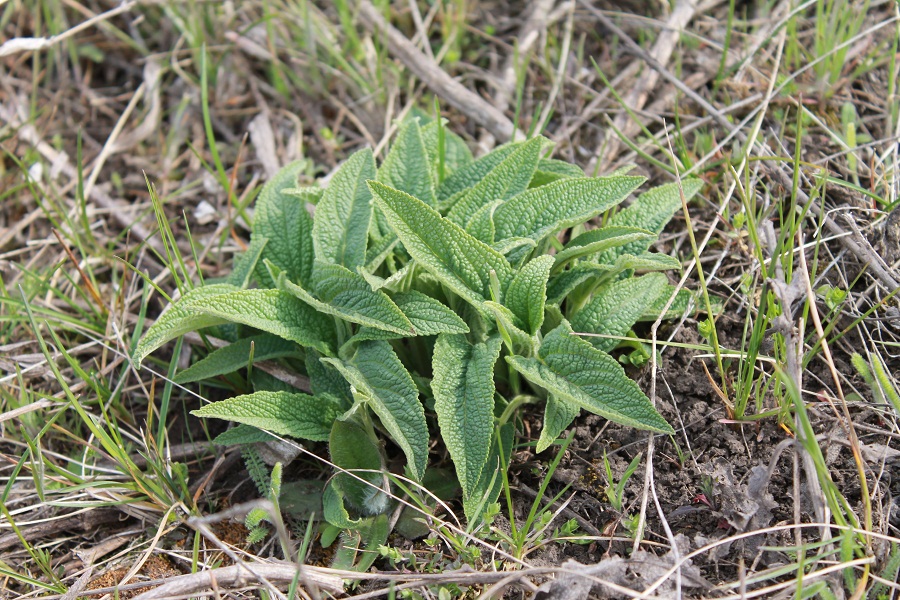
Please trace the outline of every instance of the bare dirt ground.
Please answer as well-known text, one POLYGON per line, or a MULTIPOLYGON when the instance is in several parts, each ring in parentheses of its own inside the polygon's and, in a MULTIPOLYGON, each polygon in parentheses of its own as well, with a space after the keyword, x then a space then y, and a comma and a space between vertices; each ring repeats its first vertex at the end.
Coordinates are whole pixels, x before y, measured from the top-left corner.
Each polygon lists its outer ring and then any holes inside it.
MULTIPOLYGON (((152 490, 152 482, 178 481, 172 463, 186 464, 187 494, 206 515, 259 497, 236 452, 221 454, 207 442, 209 427, 187 413, 223 390, 170 388, 160 376, 128 368, 136 325, 159 315, 179 276, 222 278, 248 240, 247 209, 259 188, 283 163, 305 158, 307 183, 331 172, 351 152, 368 144, 381 152, 397 121, 413 109, 433 114, 436 97, 450 128, 465 138, 477 155, 523 131, 540 130, 557 144, 554 155, 601 175, 631 163, 655 185, 689 173, 705 179, 702 196, 671 223, 655 248, 683 259, 687 288, 707 290, 724 305, 715 323, 725 372, 705 346, 702 315, 662 324, 660 363, 628 368, 678 434, 655 438, 587 414, 576 420, 568 452, 550 473, 551 452, 533 454, 542 416, 525 412, 510 474, 515 516, 524 520, 546 478, 549 486, 540 499, 556 517, 517 571, 483 547, 473 570, 446 542, 435 547, 394 534, 388 544, 419 563, 380 557, 366 580, 342 593, 328 590, 347 573, 328 571, 332 554, 312 540, 309 561, 322 595, 369 597, 399 593, 415 597, 583 598, 592 597, 898 597, 896 551, 900 530, 900 428, 885 383, 898 387, 900 212, 897 208, 897 8, 893 2, 692 1, 381 2, 381 12, 367 2, 12 2, 0 5, 0 390, 0 596, 64 598, 153 595, 161 580, 280 553, 276 542, 247 545, 244 526, 231 521, 209 525, 222 548, 185 525, 186 509, 152 490), (116 438, 143 477, 132 476, 71 407, 75 400, 116 426, 116 438), (153 206, 163 211, 187 261, 181 274, 166 268, 153 206), (887 377, 873 385, 853 364, 852 354, 883 363, 887 377), (623 506, 614 509, 609 494, 639 452, 643 460, 622 488, 623 506), (107 468, 81 481, 64 470, 79 462, 107 468), (554 541, 551 532, 574 518, 578 540, 554 541), (822 25, 859 12, 857 29, 822 25), (569 560, 592 566, 593 592, 569 560), (799 387, 804 417, 792 402, 786 381, 799 387), (810 289, 791 287, 792 273, 807 273, 810 289), (700 280, 687 225, 700 245, 700 280), (734 411, 741 394, 750 400, 743 420, 734 411), (55 367, 47 363, 37 340, 48 343, 55 367)), ((251 578, 233 582, 222 572, 218 597, 274 597, 292 578, 273 571, 269 589, 251 578)), ((288 471, 297 480, 322 477, 316 460, 306 455, 288 471)), ((185 367, 197 337, 175 347, 185 367)), ((506 505, 495 526, 509 529, 506 505)), ((649 339, 649 323, 636 332, 649 339)))

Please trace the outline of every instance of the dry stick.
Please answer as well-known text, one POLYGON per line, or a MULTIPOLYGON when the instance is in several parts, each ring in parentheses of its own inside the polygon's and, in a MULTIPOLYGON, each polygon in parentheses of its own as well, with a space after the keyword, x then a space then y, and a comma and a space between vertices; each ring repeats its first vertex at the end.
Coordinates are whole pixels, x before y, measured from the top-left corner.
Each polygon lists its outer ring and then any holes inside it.
MULTIPOLYGON (((618 36, 628 48, 646 62, 650 67, 696 103, 720 125, 743 141, 747 139, 745 134, 737 129, 721 112, 705 99, 675 76, 660 62, 645 51, 601 12, 589 5, 586 5, 593 15, 618 36)), ((890 273, 879 256, 847 235, 845 230, 829 216, 824 214, 824 225, 833 235, 838 236, 840 243, 858 259, 863 265, 867 265, 876 277, 890 290, 896 289, 900 284, 890 273)), ((766 162, 763 166, 769 176, 779 185, 788 191, 794 188, 790 176, 783 170, 784 166, 780 164, 773 166, 766 162)), ((797 192, 798 199, 804 207, 809 205, 810 211, 817 216, 823 216, 821 208, 811 200, 808 194, 798 187, 797 192)), ((767 143, 754 141, 760 155, 769 155, 773 154, 767 143)))
POLYGON ((414 74, 440 97, 484 127, 499 140, 507 141, 521 134, 510 120, 498 109, 451 77, 416 47, 401 33, 387 22, 369 0, 359 0, 359 13, 366 27, 385 36, 389 52, 399 60, 414 74))

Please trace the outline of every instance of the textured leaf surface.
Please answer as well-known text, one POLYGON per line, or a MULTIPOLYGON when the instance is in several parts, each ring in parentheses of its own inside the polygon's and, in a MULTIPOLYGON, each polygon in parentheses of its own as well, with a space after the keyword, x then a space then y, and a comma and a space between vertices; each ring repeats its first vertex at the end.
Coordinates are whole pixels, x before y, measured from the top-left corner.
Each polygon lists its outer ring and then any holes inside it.
POLYGON ((542 143, 542 138, 537 137, 526 142, 484 175, 481 180, 457 198, 447 216, 453 222, 464 228, 472 215, 487 203, 498 200, 504 201, 526 190, 539 161, 542 143))
POLYGON ((359 345, 355 356, 348 362, 331 359, 322 359, 337 368, 350 383, 358 400, 367 404, 376 414, 393 439, 405 453, 410 471, 415 479, 420 480, 424 472, 427 460, 429 436, 422 406, 418 398, 418 391, 411 377, 389 344, 383 341, 363 341, 359 345))
POLYGON ((361 276, 339 265, 316 262, 313 273, 313 278, 317 297, 313 296, 302 287, 283 278, 278 282, 283 288, 319 312, 336 316, 347 321, 400 334, 414 335, 413 326, 396 304, 382 291, 373 291, 368 282, 361 276))
POLYGON ((493 369, 501 348, 501 339, 496 335, 484 343, 470 345, 462 335, 442 335, 437 338, 433 356, 433 374, 432 387, 441 435, 452 457, 458 477, 463 489, 464 498, 468 498, 476 489, 480 476, 489 454, 494 428, 493 412, 495 391, 493 369))
POLYGON ((345 411, 353 405, 353 399, 349 383, 344 378, 341 373, 331 365, 321 361, 322 355, 314 350, 307 350, 305 363, 310 389, 314 395, 327 394, 340 400, 345 411))
POLYGON ((234 285, 239 288, 245 288, 249 285, 250 281, 262 259, 263 253, 269 241, 268 238, 251 235, 251 241, 246 251, 235 257, 233 270, 228 276, 226 282, 234 285))
POLYGON ((556 266, 571 260, 601 253, 611 248, 621 246, 635 242, 645 242, 652 243, 658 236, 650 231, 632 227, 612 226, 585 232, 573 239, 559 252, 555 256, 556 266))
MULTIPOLYGON (((628 207, 619 212, 610 219, 609 225, 636 227, 651 231, 658 236, 666 224, 681 207, 681 194, 677 181, 654 188, 643 193, 628 207)), ((603 256, 603 262, 611 262, 615 257, 626 253, 636 255, 646 251, 650 246, 652 241, 638 241, 609 250, 603 256)), ((696 179, 687 179, 682 182, 685 197, 688 201, 699 192, 703 184, 702 180, 696 179)))
MULTIPOLYGON (((571 325, 574 331, 616 336, 624 336, 646 311, 660 296, 667 286, 667 278, 662 273, 652 273, 641 277, 625 279, 614 282, 600 292, 585 306, 572 317, 571 325)), ((608 352, 617 346, 619 341, 614 339, 595 337, 584 338, 596 348, 608 352)))
MULTIPOLYGON (((443 130, 444 148, 444 180, 458 170, 471 164, 474 159, 471 151, 464 140, 444 126, 443 130)), ((438 154, 439 148, 439 120, 434 120, 421 128, 424 142, 435 171, 435 182, 437 182, 437 173, 439 158, 438 154)))
MULTIPOLYGON (((285 192, 297 188, 297 175, 304 165, 303 161, 298 161, 280 170, 273 179, 264 186, 256 202, 251 243, 261 238, 269 239, 262 252, 261 259, 270 261, 284 271, 294 280, 305 281, 311 271, 313 258, 312 243, 313 222, 306 207, 306 198, 285 192)), ((264 286, 271 287, 272 283, 264 269, 257 269, 256 274, 264 286)))
POLYGON ((267 430, 278 435, 284 435, 314 441, 323 441, 328 440, 333 423, 340 414, 340 404, 334 398, 327 396, 312 396, 300 393, 260 391, 209 404, 191 413, 196 416, 224 419, 267 430))
POLYGON ((610 265, 587 262, 580 262, 573 267, 552 276, 548 284, 547 295, 547 303, 558 305, 579 285, 592 278, 605 278, 615 273, 615 268, 610 265))
POLYGON ((526 332, 535 336, 543 321, 547 284, 551 268, 554 263, 554 257, 545 255, 533 259, 516 273, 506 293, 504 303, 524 324, 526 332))
POLYGON ((464 512, 469 523, 475 523, 479 522, 486 507, 497 501, 503 486, 503 472, 507 471, 509 466, 514 438, 515 428, 514 423, 508 422, 495 431, 491 445, 491 450, 477 485, 469 497, 463 500, 464 512))
POLYGON ((298 356, 300 352, 295 343, 270 334, 261 334, 241 339, 227 346, 215 350, 175 376, 174 381, 181 384, 199 381, 230 373, 247 366, 250 359, 251 343, 253 347, 253 358, 254 362, 290 356, 298 356))
POLYGON ((227 322, 227 319, 219 318, 212 315, 199 314, 191 310, 192 306, 204 303, 209 299, 213 297, 237 291, 237 287, 230 284, 212 284, 191 290, 175 303, 170 306, 147 331, 138 344, 134 354, 133 359, 138 367, 146 356, 167 342, 188 332, 227 322))
POLYGON ((371 187, 377 204, 411 256, 421 265, 463 298, 477 306, 483 301, 490 298, 490 271, 495 272, 504 290, 512 279, 512 269, 505 257, 485 244, 473 238, 456 225, 445 219, 436 211, 422 202, 402 192, 395 190, 373 181, 371 187))
POLYGON ((617 178, 580 178, 565 179, 526 191, 498 206, 493 215, 495 241, 513 237, 528 237, 539 240, 556 231, 585 222, 619 203, 645 180, 641 177, 621 177, 617 178))
POLYGON ((554 159, 541 159, 528 187, 538 187, 561 179, 575 177, 584 177, 585 175, 582 169, 576 165, 565 161, 554 159))
POLYGON ((385 483, 380 451, 363 428, 352 422, 336 420, 333 425, 329 440, 329 451, 332 462, 338 467, 351 473, 339 472, 335 477, 345 499, 355 508, 364 514, 370 515, 383 513, 389 506, 389 500, 383 489, 385 483))
POLYGON ((610 420, 627 426, 663 433, 673 434, 671 426, 662 418, 636 384, 628 378, 623 369, 616 360, 585 341, 571 335, 571 328, 565 323, 545 336, 538 353, 539 359, 509 356, 505 359, 527 379, 563 399, 610 420))
POLYGON ((218 435, 213 441, 214 444, 222 446, 228 446, 272 441, 276 439, 271 434, 249 425, 239 424, 218 435))
POLYGON ((325 354, 330 354, 336 343, 335 330, 332 322, 321 315, 308 305, 286 292, 274 289, 251 289, 235 291, 205 299, 202 303, 193 303, 186 309, 194 313, 217 318, 229 322, 239 323, 271 333, 304 346, 312 347, 325 354))
MULTIPOLYGON (((313 244, 316 258, 323 261, 342 265, 353 271, 365 262, 367 241, 372 212, 371 194, 365 182, 376 177, 375 161, 370 149, 363 149, 351 155, 332 177, 316 208, 316 216, 312 231, 313 244)), ((307 279, 290 277, 294 281, 305 283, 307 279)))
MULTIPOLYGON (((469 329, 468 325, 452 310, 438 301, 417 291, 412 290, 405 292, 399 292, 392 294, 392 298, 397 305, 404 313, 413 325, 417 336, 437 335, 443 333, 453 334, 458 333, 467 333, 469 329)), ((396 339, 407 336, 370 328, 363 328, 352 338, 354 341, 382 339, 380 340, 396 339)))
POLYGON ((523 144, 523 142, 516 142, 503 145, 496 148, 491 152, 460 169, 444 180, 437 190, 437 196, 440 210, 446 210, 452 207, 451 198, 458 199, 460 193, 474 186, 492 169, 523 144))
POLYGON ((418 119, 410 118, 402 124, 387 155, 377 173, 377 181, 395 189, 405 192, 432 206, 436 203, 435 191, 430 158, 425 146, 418 119))
POLYGON ((553 394, 550 394, 545 405, 545 410, 542 429, 535 450, 538 453, 542 452, 555 442, 559 437, 571 424, 580 413, 581 409, 578 405, 560 398, 553 394))

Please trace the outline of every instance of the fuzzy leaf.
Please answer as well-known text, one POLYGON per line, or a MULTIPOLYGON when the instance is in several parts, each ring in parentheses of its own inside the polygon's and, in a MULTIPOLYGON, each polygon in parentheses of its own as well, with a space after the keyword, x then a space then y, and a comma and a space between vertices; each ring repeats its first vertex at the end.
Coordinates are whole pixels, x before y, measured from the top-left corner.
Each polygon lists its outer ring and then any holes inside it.
POLYGON ((555 265, 557 266, 574 259, 601 253, 611 248, 637 242, 651 242, 659 236, 650 231, 632 227, 610 226, 588 231, 578 236, 567 243, 562 251, 558 252, 555 256, 555 265))
POLYGON ((331 460, 337 467, 350 473, 339 472, 335 477, 336 482, 346 499, 352 506, 365 515, 382 514, 389 506, 389 500, 384 491, 385 480, 380 450, 360 426, 352 422, 336 420, 331 430, 329 441, 329 451, 331 460))
POLYGON ((212 284, 190 290, 179 300, 170 306, 147 331, 139 342, 134 352, 133 360, 138 367, 146 356, 167 342, 185 333, 228 322, 227 319, 219 318, 211 315, 199 314, 190 310, 192 306, 205 303, 209 298, 237 291, 239 288, 230 284, 212 284))
MULTIPOLYGON (((306 198, 287 193, 286 190, 297 189, 297 175, 304 166, 304 161, 297 161, 283 168, 263 188, 256 200, 251 244, 262 237, 269 240, 262 251, 261 260, 268 260, 287 273, 293 280, 305 281, 311 271, 313 258, 312 243, 313 221, 306 207, 306 198)), ((269 278, 265 269, 256 269, 256 276, 265 287, 271 287, 273 283, 269 278)))
POLYGON ((234 372, 249 365, 251 344, 253 344, 253 358, 255 362, 290 356, 297 356, 301 354, 295 343, 270 334, 262 334, 241 339, 227 346, 215 350, 175 376, 174 381, 179 384, 199 381, 234 372))
POLYGON ((626 426, 669 434, 673 433, 673 429, 659 414, 634 381, 629 379, 617 361, 585 341, 573 336, 567 322, 544 336, 537 358, 527 358, 519 356, 509 356, 505 359, 528 380, 565 400, 573 403, 584 409, 626 426))
POLYGON ((189 313, 215 318, 222 322, 230 322, 239 323, 271 333, 304 346, 312 347, 324 354, 330 354, 336 342, 335 330, 332 323, 303 302, 286 292, 274 289, 250 289, 230 292, 205 299, 202 303, 192 303, 187 309, 189 313))
MULTIPOLYGON (((372 198, 366 182, 376 177, 375 161, 370 149, 363 149, 350 156, 334 175, 318 203, 312 233, 315 258, 327 262, 341 265, 353 271, 365 262, 369 227, 372 215, 372 198)), ((294 281, 305 283, 308 279, 289 277, 294 281)))
POLYGON ((239 424, 218 435, 213 441, 214 444, 221 446, 227 446, 249 444, 273 441, 277 439, 270 434, 250 425, 239 424))
POLYGON ((498 206, 493 214, 495 237, 491 242, 512 237, 528 237, 537 241, 554 232, 585 222, 619 203, 645 180, 641 177, 622 177, 618 178, 576 178, 565 179, 523 192, 498 206))
MULTIPOLYGON (((572 317, 571 325, 574 331, 617 336, 624 336, 663 292, 667 285, 667 278, 662 273, 652 273, 641 277, 625 279, 614 282, 600 292, 585 306, 572 317)), ((607 352, 618 346, 619 340, 592 336, 584 338, 597 349, 607 352)))
POLYGON ((473 186, 457 198, 447 215, 448 219, 464 228, 471 217, 485 204, 497 200, 504 201, 526 190, 539 161, 543 138, 536 137, 526 142, 488 172, 473 186))
MULTIPOLYGON (((444 333, 452 334, 461 333, 468 333, 469 327, 456 313, 438 301, 418 291, 411 290, 406 292, 399 292, 392 294, 392 299, 412 323, 416 336, 426 336, 444 333)), ((352 339, 353 341, 398 339, 406 336, 393 333, 388 331, 369 328, 362 328, 352 339)))
POLYGON ((543 452, 566 430, 580 413, 581 409, 578 405, 558 397, 550 393, 546 402, 542 429, 535 449, 536 453, 543 452))
POLYGON ((448 129, 445 125, 435 120, 421 127, 422 136, 431 161, 434 166, 435 179, 437 183, 437 170, 439 166, 439 128, 443 127, 444 153, 444 180, 455 172, 471 164, 474 159, 470 149, 463 139, 448 129))
POLYGON ((353 403, 353 399, 349 383, 344 378, 333 366, 321 361, 322 355, 314 350, 307 350, 305 363, 310 389, 314 395, 327 394, 339 399, 344 410, 350 409, 353 403))
POLYGON ((418 398, 418 391, 411 377, 389 344, 384 341, 363 341, 359 345, 355 355, 349 362, 326 358, 322 360, 332 365, 340 371, 351 385, 355 398, 368 405, 375 412, 390 435, 405 453, 410 471, 415 479, 420 480, 424 472, 427 460, 429 436, 422 406, 418 398))
POLYGON ((251 241, 246 251, 235 257, 232 271, 227 277, 226 282, 243 289, 248 286, 252 277, 256 271, 262 257, 265 249, 269 242, 268 238, 251 235, 251 241))
POLYGON ((328 439, 333 423, 341 413, 340 403, 334 398, 326 395, 314 396, 300 393, 260 391, 209 404, 190 413, 196 416, 224 419, 267 430, 277 435, 284 435, 314 441, 324 441, 328 439))
POLYGON ((302 287, 283 278, 278 281, 280 286, 319 312, 336 316, 347 321, 404 335, 414 335, 413 326, 400 309, 384 292, 372 290, 368 282, 361 276, 339 265, 316 261, 313 273, 317 298, 313 296, 302 287))
POLYGON ((547 293, 547 303, 558 305, 577 287, 590 279, 597 278, 607 278, 616 272, 614 266, 589 262, 581 262, 572 267, 552 276, 548 284, 547 293))
POLYGON ((432 206, 436 203, 434 183, 432 179, 430 159, 425 146, 418 119, 410 118, 402 124, 387 155, 377 173, 377 181, 395 189, 402 191, 432 206))
POLYGON ((554 159, 541 159, 529 185, 532 188, 551 183, 560 179, 585 176, 584 171, 576 165, 565 161, 554 159))
POLYGON ((489 172, 523 144, 523 142, 516 142, 499 146, 489 153, 460 169, 444 180, 437 190, 438 208, 442 211, 448 210, 464 191, 476 185, 489 172))
POLYGON ((369 182, 377 204, 411 256, 421 265, 456 293, 477 307, 485 300, 490 298, 490 271, 495 272, 501 284, 501 290, 505 290, 512 278, 513 271, 505 257, 488 246, 471 237, 458 226, 445 219, 435 210, 409 195, 375 182, 369 182))
POLYGON ((494 384, 493 369, 501 348, 501 339, 496 335, 484 343, 470 345, 462 335, 439 335, 436 342, 433 357, 433 379, 431 385, 435 400, 435 408, 442 437, 452 457, 465 499, 469 498, 475 490, 489 453, 493 431, 494 384))
POLYGON ((525 331, 534 336, 540 328, 544 317, 544 306, 546 298, 547 283, 554 260, 552 256, 544 255, 533 259, 516 273, 506 293, 504 303, 523 323, 525 331))

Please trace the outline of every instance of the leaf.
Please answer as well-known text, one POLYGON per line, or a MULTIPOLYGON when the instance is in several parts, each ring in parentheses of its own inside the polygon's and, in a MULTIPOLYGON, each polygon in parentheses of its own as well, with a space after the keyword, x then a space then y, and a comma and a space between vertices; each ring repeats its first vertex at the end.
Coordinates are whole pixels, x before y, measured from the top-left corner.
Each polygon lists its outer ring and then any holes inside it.
POLYGON ((622 177, 618 178, 591 178, 565 179, 523 192, 498 206, 493 215, 495 237, 493 241, 516 237, 528 237, 537 241, 554 232, 585 222, 619 203, 645 180, 641 177, 622 177))
MULTIPOLYGON (((312 243, 313 221, 306 207, 306 198, 286 193, 288 189, 296 189, 298 173, 304 168, 304 161, 297 161, 283 168, 263 188, 256 200, 251 245, 262 237, 268 240, 261 254, 261 259, 270 261, 284 271, 294 280, 305 281, 311 271, 313 258, 312 243)), ((272 287, 272 282, 264 269, 257 269, 256 276, 264 287, 272 287)))
POLYGON ((569 402, 550 393, 546 403, 542 429, 535 449, 535 453, 540 453, 549 448, 569 426, 580 413, 581 408, 576 404, 569 402))
POLYGON ((431 161, 425 146, 418 119, 408 117, 401 126, 387 155, 377 173, 376 180, 388 186, 406 193, 432 206, 436 203, 434 183, 432 179, 431 161))
POLYGON ((417 335, 423 336, 444 333, 469 333, 469 327, 455 312, 437 300, 415 290, 391 294, 392 299, 413 325, 417 335))
POLYGON ((423 140, 430 159, 434 167, 435 181, 437 181, 437 173, 439 158, 439 128, 443 128, 444 152, 444 180, 460 169, 472 163, 474 159, 471 151, 465 141, 446 127, 445 123, 435 120, 421 127, 423 140))
POLYGON ((375 182, 369 182, 377 204, 411 256, 449 288, 477 307, 485 300, 491 298, 490 287, 490 272, 494 271, 501 284, 501 290, 505 290, 512 278, 512 269, 504 256, 470 236, 458 226, 443 218, 437 211, 409 195, 375 182))
POLYGON ((488 457, 494 428, 493 408, 495 391, 493 369, 501 348, 501 339, 496 335, 484 343, 470 345, 462 335, 439 335, 436 342, 432 361, 434 374, 431 385, 435 400, 435 408, 442 437, 453 460, 458 478, 462 486, 464 498, 468 498, 475 490, 483 468, 488 457))
POLYGON ((340 403, 334 398, 326 395, 314 396, 300 393, 260 391, 212 403, 191 412, 194 416, 224 419, 263 429, 276 434, 314 441, 323 441, 328 440, 333 423, 341 413, 340 403))
POLYGON ((515 316, 509 308, 493 301, 486 301, 483 305, 489 314, 493 317, 497 327, 507 343, 513 346, 517 352, 522 352, 526 354, 531 354, 536 346, 537 341, 535 337, 524 330, 525 325, 519 318, 515 316))
POLYGON ((663 419, 637 385, 627 377, 623 369, 616 360, 587 342, 572 335, 570 325, 564 323, 544 336, 537 358, 527 358, 519 356, 509 356, 505 359, 528 380, 565 400, 573 403, 584 409, 626 426, 669 434, 674 432, 670 425, 663 419))
MULTIPOLYGON (((652 189, 642 194, 628 207, 614 215, 609 221, 608 225, 636 227, 650 231, 658 236, 668 222, 681 207, 681 192, 677 182, 672 182, 652 189)), ((638 241, 609 250, 601 258, 602 262, 611 262, 618 256, 624 254, 639 254, 650 248, 651 241, 638 241)), ((688 201, 699 192, 703 185, 702 179, 687 179, 681 182, 685 197, 688 201)))
POLYGON ((497 200, 504 201, 526 190, 539 161, 543 138, 535 137, 523 144, 484 175, 475 185, 468 189, 457 198, 448 213, 447 218, 461 227, 465 227, 471 217, 484 205, 497 200))
POLYGON ((338 472, 335 477, 336 482, 344 497, 356 509, 366 515, 382 514, 389 506, 389 499, 385 493, 386 483, 379 449, 363 428, 353 422, 335 420, 329 438, 329 451, 332 462, 341 470, 350 473, 338 472))
POLYGON ((342 401, 342 409, 347 410, 354 404, 350 386, 339 371, 332 366, 320 360, 323 356, 314 350, 307 350, 305 364, 311 392, 316 395, 328 394, 337 398, 342 401))
POLYGON ((353 529, 361 526, 364 520, 351 518, 344 505, 344 494, 337 484, 336 480, 332 479, 326 485, 323 491, 322 499, 323 509, 323 516, 328 523, 342 529, 353 529))
POLYGON ((651 242, 659 236, 650 231, 632 227, 614 226, 609 226, 588 231, 574 238, 565 245, 564 249, 555 255, 555 267, 568 261, 587 256, 596 255, 614 247, 621 246, 635 242, 651 242))
POLYGON ((249 444, 263 442, 273 441, 277 438, 268 433, 250 425, 239 424, 218 435, 213 441, 214 444, 221 446, 227 446, 249 444))
POLYGON ((301 354, 295 343, 291 342, 270 334, 261 334, 241 339, 227 346, 215 350, 186 369, 179 372, 174 378, 175 383, 182 384, 199 381, 234 372, 249 365, 251 345, 253 345, 253 358, 255 362, 290 356, 297 356, 301 354))
POLYGON ((317 298, 313 296, 302 287, 281 277, 279 281, 280 286, 319 312, 332 315, 351 322, 404 335, 414 335, 413 326, 396 304, 383 291, 373 291, 367 281, 361 276, 339 265, 315 261, 313 276, 317 298))
POLYGON ((349 362, 326 358, 321 359, 338 369, 351 385, 355 397, 374 411, 392 438, 405 453, 413 479, 420 480, 424 472, 427 460, 429 436, 422 406, 418 398, 418 391, 411 377, 389 344, 384 341, 364 341, 359 344, 355 355, 349 362))
POLYGON ((333 323, 326 319, 309 306, 285 291, 274 289, 250 289, 230 292, 205 299, 200 303, 192 303, 187 309, 189 313, 215 318, 222 322, 240 323, 281 337, 307 347, 311 347, 326 355, 330 354, 336 343, 336 337, 333 323))
MULTIPOLYGON (((662 273, 652 273, 641 277, 625 279, 614 282, 593 297, 590 302, 574 315, 571 320, 571 325, 574 331, 615 336, 624 336, 647 310, 660 296, 667 286, 667 278, 662 273)), ((592 336, 585 339, 596 348, 607 352, 619 345, 619 340, 592 336)))
POLYGON ((576 165, 565 161, 554 159, 541 159, 529 185, 532 188, 547 184, 564 178, 581 177, 585 176, 584 171, 576 165))
POLYGON ((580 262, 573 267, 552 276, 548 284, 547 293, 547 304, 560 305, 570 293, 581 284, 593 278, 607 278, 616 272, 615 268, 609 265, 590 262, 580 262))
POLYGON ((526 332, 534 336, 540 328, 543 321, 547 286, 550 270, 554 263, 554 257, 545 255, 533 259, 516 273, 506 292, 504 303, 524 324, 526 332))
POLYGON ((227 319, 219 318, 212 315, 201 314, 191 311, 192 306, 205 303, 209 298, 237 291, 237 287, 230 284, 211 284, 190 290, 179 300, 170 306, 147 331, 139 342, 133 354, 133 360, 138 369, 146 356, 167 342, 186 333, 227 322, 227 319))
POLYGON ((524 143, 516 142, 499 146, 489 153, 460 169, 444 180, 437 190, 438 209, 442 211, 449 210, 452 206, 451 197, 454 201, 460 197, 456 195, 474 186, 490 171, 524 143))
POLYGON ((503 488, 503 473, 507 471, 511 458, 515 429, 514 422, 508 422, 495 430, 491 445, 491 450, 476 487, 468 498, 463 501, 464 512, 471 529, 471 525, 480 521, 485 509, 491 504, 496 502, 503 488))
POLYGON ((265 249, 268 244, 268 238, 258 236, 254 237, 251 234, 251 241, 246 251, 235 257, 232 271, 227 277, 226 282, 244 290, 249 285, 251 278, 256 271, 265 249))
MULTIPOLYGON (((365 262, 369 227, 372 215, 371 194, 365 182, 376 177, 375 161, 370 149, 363 149, 351 155, 332 177, 316 208, 316 216, 312 230, 312 235, 315 257, 322 261, 341 265, 353 271, 365 262)), ((308 279, 289 277, 293 281, 305 283, 308 279)))
POLYGON ((614 272, 618 273, 629 270, 646 271, 651 271, 674 270, 680 269, 681 263, 678 259, 661 253, 644 252, 638 255, 622 254, 616 258, 614 272))

